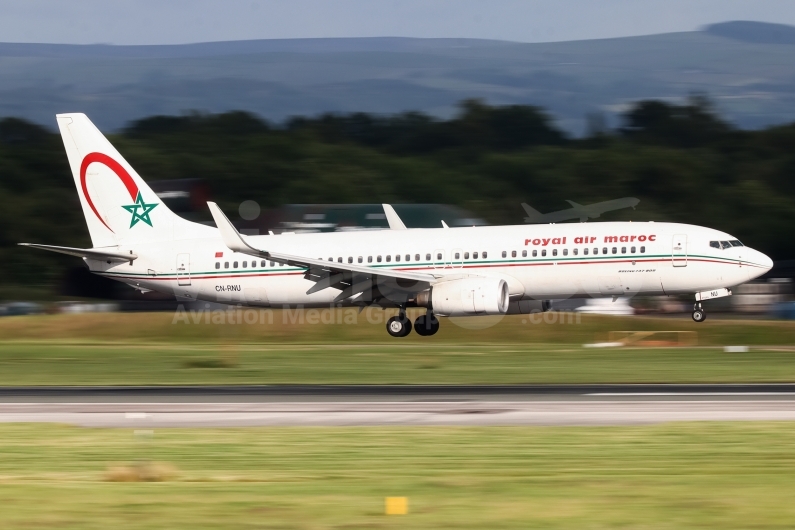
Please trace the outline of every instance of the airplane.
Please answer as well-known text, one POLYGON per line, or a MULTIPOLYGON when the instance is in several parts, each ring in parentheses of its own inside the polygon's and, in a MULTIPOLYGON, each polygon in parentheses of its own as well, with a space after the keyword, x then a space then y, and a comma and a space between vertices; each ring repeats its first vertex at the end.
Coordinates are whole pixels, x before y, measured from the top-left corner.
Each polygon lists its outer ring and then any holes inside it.
POLYGON ((760 276, 772 267, 771 259, 724 232, 694 225, 650 222, 610 222, 586 224, 449 227, 430 229, 407 229, 391 206, 383 205, 390 229, 371 231, 242 236, 216 204, 207 202, 217 227, 190 222, 173 213, 84 114, 57 114, 57 120, 92 243, 89 249, 22 243, 26 246, 81 257, 92 273, 126 283, 137 289, 166 292, 183 301, 208 301, 252 307, 327 307, 340 305, 399 309, 387 322, 387 332, 394 337, 404 337, 414 329, 421 336, 435 335, 440 326, 438 317, 490 315, 530 312, 531 301, 578 297, 630 297, 636 295, 695 295, 692 319, 701 323, 706 317, 701 301, 731 295, 730 288, 760 276), (426 308, 413 324, 405 314, 408 307, 426 308))
POLYGON ((614 210, 632 207, 633 209, 639 204, 640 200, 633 197, 627 197, 586 205, 582 205, 570 200, 565 200, 573 207, 568 209, 543 214, 526 203, 520 204, 528 215, 525 219, 525 223, 552 223, 574 219, 578 219, 582 222, 586 221, 590 218, 598 218, 603 213, 614 210))

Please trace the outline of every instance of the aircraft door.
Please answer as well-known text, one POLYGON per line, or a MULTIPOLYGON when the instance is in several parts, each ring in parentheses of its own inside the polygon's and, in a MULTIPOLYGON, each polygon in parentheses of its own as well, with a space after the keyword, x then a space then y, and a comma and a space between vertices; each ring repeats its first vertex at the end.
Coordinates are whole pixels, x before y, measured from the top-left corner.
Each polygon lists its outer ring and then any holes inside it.
POLYGON ((190 254, 187 253, 177 254, 176 273, 179 286, 191 286, 190 269, 190 254))
POLYGON ((687 266, 687 235, 683 234, 677 234, 673 236, 672 245, 672 262, 674 267, 682 267, 687 266))
POLYGON ((453 268, 461 268, 463 265, 463 251, 460 249, 453 249, 451 253, 450 263, 453 268))
POLYGON ((444 268, 446 264, 445 257, 445 251, 441 249, 436 249, 438 250, 434 250, 432 258, 433 258, 433 267, 436 269, 440 269, 444 268))

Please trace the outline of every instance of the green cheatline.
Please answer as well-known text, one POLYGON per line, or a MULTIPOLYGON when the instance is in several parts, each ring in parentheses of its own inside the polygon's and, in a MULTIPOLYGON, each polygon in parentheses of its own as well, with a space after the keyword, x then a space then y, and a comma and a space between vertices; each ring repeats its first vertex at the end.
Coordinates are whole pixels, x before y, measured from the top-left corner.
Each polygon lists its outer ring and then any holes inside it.
POLYGON ((792 457, 793 423, 725 423, 709 422, 634 427, 564 428, 540 427, 456 428, 413 427, 321 428, 156 429, 139 437, 130 429, 89 429, 59 425, 0 424, 0 495, 7 509, 0 510, 0 528, 9 529, 39 527, 62 528, 238 528, 261 526, 280 528, 476 528, 505 529, 636 528, 661 529, 788 528, 795 519, 795 505, 791 500, 795 461, 792 457), (163 483, 118 483, 106 481, 108 467, 139 466, 148 462, 168 464, 176 473, 163 483), (409 514, 391 519, 384 515, 384 498, 390 496, 409 497, 409 514))

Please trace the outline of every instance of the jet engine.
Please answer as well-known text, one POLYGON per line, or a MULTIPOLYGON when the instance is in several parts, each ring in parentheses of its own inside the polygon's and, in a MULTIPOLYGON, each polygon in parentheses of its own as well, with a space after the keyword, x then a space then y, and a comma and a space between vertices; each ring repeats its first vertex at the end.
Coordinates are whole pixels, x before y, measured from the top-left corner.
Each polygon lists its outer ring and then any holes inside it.
POLYGON ((427 290, 417 294, 416 301, 418 306, 430 308, 436 314, 442 316, 465 316, 506 314, 509 303, 509 289, 505 280, 494 278, 467 278, 437 283, 427 290))

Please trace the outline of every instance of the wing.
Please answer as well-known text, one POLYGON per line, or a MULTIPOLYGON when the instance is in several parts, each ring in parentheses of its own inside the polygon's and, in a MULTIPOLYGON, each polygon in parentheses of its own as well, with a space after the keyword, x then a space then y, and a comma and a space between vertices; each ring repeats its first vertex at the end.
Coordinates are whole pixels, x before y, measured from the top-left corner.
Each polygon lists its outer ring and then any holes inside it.
POLYGON ((207 202, 225 245, 232 251, 262 258, 292 266, 302 267, 306 269, 305 278, 316 282, 306 293, 310 294, 328 288, 336 288, 342 291, 334 300, 339 301, 358 295, 362 295, 369 292, 369 297, 361 296, 362 301, 383 298, 400 302, 409 295, 426 289, 439 278, 443 278, 444 274, 432 274, 375 268, 357 264, 334 262, 254 248, 244 238, 235 228, 217 205, 212 202, 207 202))

